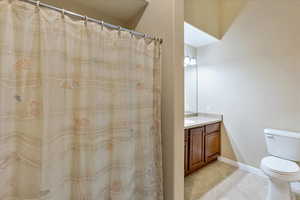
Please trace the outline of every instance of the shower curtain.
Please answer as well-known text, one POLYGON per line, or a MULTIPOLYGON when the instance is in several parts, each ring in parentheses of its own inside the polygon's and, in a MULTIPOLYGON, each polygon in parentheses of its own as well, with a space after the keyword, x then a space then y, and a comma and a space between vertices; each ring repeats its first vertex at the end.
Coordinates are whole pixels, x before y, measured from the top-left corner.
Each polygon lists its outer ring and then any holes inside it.
POLYGON ((128 33, 108 29, 98 24, 76 20, 55 11, 15 0, 0 0, 0 200, 162 200, 162 177, 160 119, 160 77, 161 55, 159 42, 136 37, 128 33))

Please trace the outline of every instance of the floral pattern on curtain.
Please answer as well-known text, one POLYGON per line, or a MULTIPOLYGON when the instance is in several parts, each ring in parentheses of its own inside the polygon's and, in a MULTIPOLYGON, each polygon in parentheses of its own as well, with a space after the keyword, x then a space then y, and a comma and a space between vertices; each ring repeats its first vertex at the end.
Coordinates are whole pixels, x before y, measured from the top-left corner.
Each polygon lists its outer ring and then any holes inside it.
POLYGON ((58 12, 15 0, 0 0, 0 200, 162 200, 162 176, 160 114, 160 79, 161 53, 159 42, 138 38, 129 33, 110 30, 97 24, 75 20, 58 12))

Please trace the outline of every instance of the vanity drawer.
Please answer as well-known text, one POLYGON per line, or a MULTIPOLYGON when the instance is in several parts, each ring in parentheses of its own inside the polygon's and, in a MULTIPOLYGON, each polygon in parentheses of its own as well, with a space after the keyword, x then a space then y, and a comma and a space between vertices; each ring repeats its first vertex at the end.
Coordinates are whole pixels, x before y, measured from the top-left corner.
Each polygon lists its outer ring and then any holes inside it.
POLYGON ((216 124, 211 124, 206 126, 206 134, 212 133, 215 132, 219 132, 220 130, 220 123, 214 123, 216 124))

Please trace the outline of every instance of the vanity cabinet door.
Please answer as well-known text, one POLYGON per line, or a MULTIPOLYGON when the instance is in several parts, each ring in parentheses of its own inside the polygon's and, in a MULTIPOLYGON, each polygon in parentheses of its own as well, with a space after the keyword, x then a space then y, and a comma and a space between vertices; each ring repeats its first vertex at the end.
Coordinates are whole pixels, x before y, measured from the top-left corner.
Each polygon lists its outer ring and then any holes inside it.
POLYGON ((189 171, 191 172, 196 170, 202 167, 204 163, 204 129, 202 128, 196 128, 194 129, 190 129, 190 138, 189 144, 190 142, 189 153, 190 153, 189 158, 189 171))
POLYGON ((218 123, 216 124, 208 125, 206 126, 205 143, 205 162, 209 162, 217 159, 217 158, 220 154, 220 142, 221 138, 220 129, 220 124, 218 123))
POLYGON ((185 134, 184 147, 184 173, 186 176, 189 172, 189 135, 188 130, 185 130, 185 134))

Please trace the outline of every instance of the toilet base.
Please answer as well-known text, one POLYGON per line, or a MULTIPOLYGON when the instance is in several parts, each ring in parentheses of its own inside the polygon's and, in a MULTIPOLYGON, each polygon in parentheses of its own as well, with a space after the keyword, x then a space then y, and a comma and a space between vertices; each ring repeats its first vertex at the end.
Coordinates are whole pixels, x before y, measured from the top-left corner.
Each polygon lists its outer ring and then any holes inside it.
POLYGON ((268 191, 267 200, 295 200, 295 196, 292 192, 291 190, 290 183, 289 182, 285 182, 277 179, 269 179, 269 189, 268 191))

